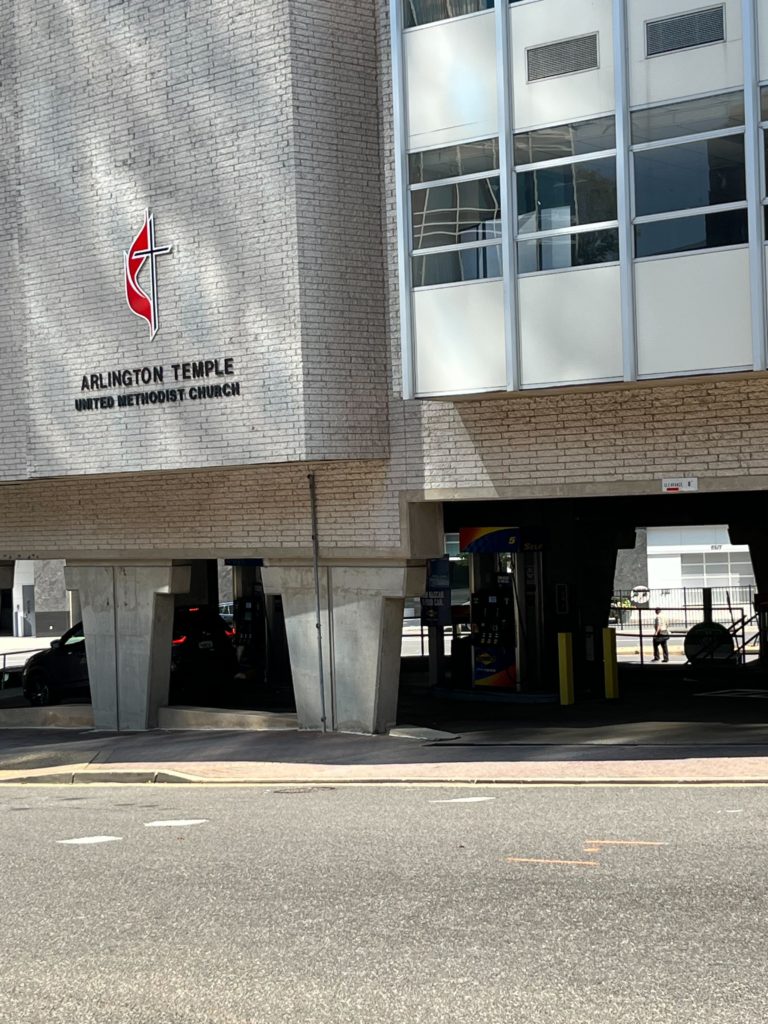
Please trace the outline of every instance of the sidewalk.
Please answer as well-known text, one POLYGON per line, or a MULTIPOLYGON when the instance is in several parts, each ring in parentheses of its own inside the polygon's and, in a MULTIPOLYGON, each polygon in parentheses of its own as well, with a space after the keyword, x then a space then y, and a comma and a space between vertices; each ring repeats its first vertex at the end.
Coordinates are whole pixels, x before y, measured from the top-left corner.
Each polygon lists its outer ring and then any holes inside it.
POLYGON ((496 732, 468 733, 444 740, 425 729, 399 730, 400 735, 368 736, 296 732, 179 731, 115 735, 88 730, 0 729, 0 784, 110 782, 298 784, 445 783, 453 784, 534 783, 768 783, 768 726, 756 725, 740 727, 663 722, 570 728, 556 727, 519 727, 496 732))

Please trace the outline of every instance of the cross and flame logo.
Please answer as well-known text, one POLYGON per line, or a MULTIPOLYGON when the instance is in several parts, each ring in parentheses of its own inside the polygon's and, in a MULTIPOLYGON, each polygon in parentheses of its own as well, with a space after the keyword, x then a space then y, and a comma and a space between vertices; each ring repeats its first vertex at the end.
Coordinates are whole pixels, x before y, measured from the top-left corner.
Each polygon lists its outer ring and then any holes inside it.
POLYGON ((124 255, 124 263, 126 298, 129 307, 134 314, 148 322, 150 330, 150 341, 155 337, 159 327, 159 314, 157 280, 157 256, 171 253, 172 246, 156 246, 154 216, 146 209, 144 223, 128 250, 124 255), (150 295, 139 284, 138 278, 147 261, 149 261, 150 277, 150 295))

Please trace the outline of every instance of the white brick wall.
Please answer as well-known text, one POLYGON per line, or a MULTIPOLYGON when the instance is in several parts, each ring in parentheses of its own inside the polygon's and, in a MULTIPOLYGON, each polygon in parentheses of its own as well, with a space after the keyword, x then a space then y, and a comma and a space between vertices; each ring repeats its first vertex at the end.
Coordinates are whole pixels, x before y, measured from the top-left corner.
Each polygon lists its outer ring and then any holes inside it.
POLYGON ((386 396, 380 242, 374 12, 349 2, 332 5, 313 34, 303 4, 261 0, 223 0, 217 3, 160 5, 150 0, 97 6, 82 1, 16 0, 4 30, 3 77, 16 86, 15 102, 4 93, 0 208, 14 245, 0 250, 0 269, 6 282, 19 268, 19 287, 5 292, 0 350, 5 366, 25 352, 28 371, 14 362, 0 381, 0 413, 28 443, 27 457, 1 460, 0 478, 272 462, 310 457, 370 457, 386 454, 386 396), (234 359, 242 397, 163 407, 78 413, 74 407, 83 373, 228 356, 234 359), (159 260, 161 330, 150 345, 147 326, 128 311, 123 294, 122 255, 141 225, 145 205, 156 213, 159 242, 174 244, 174 253, 159 260), (343 201, 336 201, 341 176, 351 184, 343 201), (328 133, 339 121, 349 129, 328 133), (350 398, 362 389, 365 402, 350 398))

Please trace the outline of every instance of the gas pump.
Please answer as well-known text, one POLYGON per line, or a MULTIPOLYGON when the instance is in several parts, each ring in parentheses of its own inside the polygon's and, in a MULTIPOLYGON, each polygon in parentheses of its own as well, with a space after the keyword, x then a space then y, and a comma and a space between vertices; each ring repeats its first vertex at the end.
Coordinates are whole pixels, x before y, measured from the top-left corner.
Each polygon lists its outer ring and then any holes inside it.
POLYGON ((477 591, 471 596, 471 619, 473 686, 500 689, 516 689, 517 685, 514 593, 509 575, 498 575, 495 586, 477 591))
POLYGON ((233 567, 234 600, 233 607, 240 678, 250 683, 249 692, 254 700, 262 705, 290 707, 293 703, 293 685, 281 595, 266 595, 261 580, 261 560, 227 560, 233 567))
POLYGON ((261 577, 261 563, 254 560, 228 560, 227 564, 233 565, 233 580, 234 590, 233 613, 239 668, 240 675, 261 685, 265 682, 266 668, 266 617, 265 598, 261 577))

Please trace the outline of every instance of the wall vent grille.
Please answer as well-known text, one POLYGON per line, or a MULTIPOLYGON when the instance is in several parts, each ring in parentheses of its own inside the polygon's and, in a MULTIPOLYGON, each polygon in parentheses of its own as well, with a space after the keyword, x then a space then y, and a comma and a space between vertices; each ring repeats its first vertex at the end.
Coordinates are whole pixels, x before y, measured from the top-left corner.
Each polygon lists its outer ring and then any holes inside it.
POLYGON ((598 68, 598 37, 596 33, 527 49, 527 61, 528 81, 532 82, 598 68))
POLYGON ((646 53, 648 57, 695 47, 725 40, 725 14, 723 5, 646 23, 646 53))

